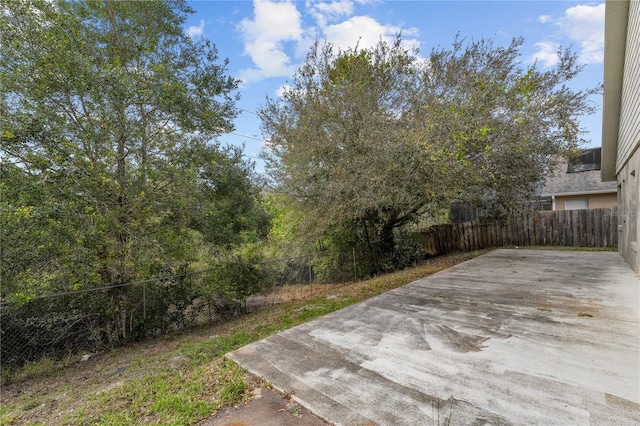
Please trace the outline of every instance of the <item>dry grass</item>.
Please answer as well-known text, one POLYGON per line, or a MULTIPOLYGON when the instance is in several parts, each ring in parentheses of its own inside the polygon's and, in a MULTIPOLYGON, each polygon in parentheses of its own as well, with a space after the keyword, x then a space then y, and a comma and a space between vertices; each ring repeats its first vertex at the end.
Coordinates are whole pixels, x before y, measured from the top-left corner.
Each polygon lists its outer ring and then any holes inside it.
POLYGON ((447 256, 438 257, 427 261, 420 265, 393 273, 373 278, 365 281, 351 282, 336 284, 312 284, 278 287, 265 294, 252 297, 249 302, 249 306, 261 307, 319 297, 335 297, 358 294, 363 297, 362 300, 409 283, 443 270, 462 262, 486 253, 491 250, 482 250, 468 253, 458 253, 447 256))
POLYGON ((235 403, 246 397, 257 384, 256 379, 250 378, 235 364, 224 359, 224 354, 253 341, 327 313, 374 296, 445 269, 486 252, 462 253, 432 259, 419 266, 365 281, 352 283, 301 285, 277 288, 265 295, 253 297, 250 304, 251 312, 219 325, 181 334, 171 335, 92 356, 84 363, 78 355, 62 363, 45 361, 27 368, 13 377, 14 383, 1 387, 0 424, 193 424, 210 415, 222 406, 235 403))

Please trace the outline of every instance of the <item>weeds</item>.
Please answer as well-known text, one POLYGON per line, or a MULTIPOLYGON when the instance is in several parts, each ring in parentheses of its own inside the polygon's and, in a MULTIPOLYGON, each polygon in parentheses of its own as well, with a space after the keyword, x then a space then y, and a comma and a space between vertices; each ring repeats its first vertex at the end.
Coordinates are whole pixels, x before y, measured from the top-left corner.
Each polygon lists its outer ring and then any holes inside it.
POLYGON ((250 378, 234 363, 223 358, 225 354, 249 343, 405 284, 447 268, 485 252, 463 253, 434 259, 422 265, 362 282, 333 285, 313 285, 313 295, 303 286, 292 287, 289 291, 296 292, 293 302, 285 288, 278 289, 276 297, 289 301, 267 306, 222 325, 200 329, 188 334, 168 336, 101 354, 95 354, 86 362, 68 361, 63 366, 44 359, 18 371, 9 378, 13 383, 3 383, 0 408, 0 424, 58 424, 73 425, 96 424, 109 425, 146 423, 180 425, 193 424, 210 415, 224 405, 235 404, 250 396, 255 387, 262 384, 254 378, 250 378))
POLYGON ((432 402, 432 414, 433 422, 434 426, 451 426, 453 407, 453 398, 452 396, 445 402, 445 406, 441 406, 441 400, 438 398, 432 402), (446 412, 446 402, 449 406, 448 415, 446 412), (442 414, 444 409, 446 416, 441 416, 441 412, 442 414))

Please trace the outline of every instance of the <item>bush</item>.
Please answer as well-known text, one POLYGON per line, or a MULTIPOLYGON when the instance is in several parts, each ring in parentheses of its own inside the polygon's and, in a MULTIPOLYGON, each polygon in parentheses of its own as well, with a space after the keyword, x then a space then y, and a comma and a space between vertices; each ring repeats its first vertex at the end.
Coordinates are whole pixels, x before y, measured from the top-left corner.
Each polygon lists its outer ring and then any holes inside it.
POLYGON ((358 228, 342 227, 331 232, 324 242, 326 249, 322 256, 312 262, 319 280, 323 282, 338 282, 356 279, 364 279, 382 273, 391 272, 414 264, 424 258, 424 251, 413 232, 403 229, 394 229, 393 234, 393 248, 389 251, 380 241, 368 242, 362 230, 358 228))
POLYGON ((190 272, 186 266, 174 271, 165 271, 169 277, 112 288, 97 288, 84 292, 74 292, 35 299, 24 303, 5 303, 0 308, 0 368, 5 372, 39 360, 45 356, 55 360, 87 350, 92 352, 180 329, 200 324, 207 319, 202 317, 208 312, 210 321, 245 310, 247 297, 263 290, 273 283, 276 273, 269 264, 259 263, 260 259, 254 255, 234 255, 217 262, 206 273, 190 272))
POLYGON ((100 296, 84 293, 71 297, 62 297, 38 299, 21 305, 3 305, 0 311, 0 365, 3 370, 20 367, 26 363, 36 361, 46 355, 54 358, 58 358, 87 349, 95 350, 104 347, 107 341, 103 326, 107 319, 106 313, 99 306, 104 306, 104 300, 97 300, 100 296))
POLYGON ((232 255, 216 264, 204 279, 203 297, 207 299, 210 309, 212 305, 217 311, 224 310, 242 310, 246 308, 246 300, 248 296, 261 292, 273 282, 271 273, 266 265, 259 263, 259 259, 255 256, 249 255, 232 255))

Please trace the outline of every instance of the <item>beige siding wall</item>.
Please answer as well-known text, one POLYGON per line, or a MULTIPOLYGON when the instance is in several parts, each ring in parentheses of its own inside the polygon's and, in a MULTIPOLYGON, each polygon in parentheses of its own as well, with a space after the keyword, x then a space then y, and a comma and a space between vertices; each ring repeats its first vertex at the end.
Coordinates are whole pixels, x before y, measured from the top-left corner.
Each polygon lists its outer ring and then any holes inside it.
POLYGON ((556 199, 555 210, 565 210, 565 200, 588 199, 588 209, 601 208, 608 208, 613 207, 617 205, 617 193, 612 193, 610 194, 579 195, 575 196, 557 196, 556 199))
POLYGON ((638 245, 640 238, 640 165, 640 98, 640 0, 632 0, 629 5, 629 10, 623 80, 616 170, 618 187, 618 203, 619 207, 618 230, 619 252, 636 271, 640 272, 640 249, 638 245))
POLYGON ((640 143, 640 0, 632 0, 629 6, 629 18, 628 22, 622 93, 617 161, 616 170, 620 171, 640 143))
POLYGON ((640 247, 638 247, 640 239, 640 150, 636 150, 634 154, 625 165, 617 177, 619 186, 618 193, 619 215, 618 220, 619 236, 618 234, 619 248, 619 252, 632 267, 638 272, 640 272, 640 247))
POLYGON ((612 193, 610 194, 604 194, 597 196, 589 196, 589 208, 591 209, 604 208, 608 208, 612 207, 617 206, 617 193, 612 193))

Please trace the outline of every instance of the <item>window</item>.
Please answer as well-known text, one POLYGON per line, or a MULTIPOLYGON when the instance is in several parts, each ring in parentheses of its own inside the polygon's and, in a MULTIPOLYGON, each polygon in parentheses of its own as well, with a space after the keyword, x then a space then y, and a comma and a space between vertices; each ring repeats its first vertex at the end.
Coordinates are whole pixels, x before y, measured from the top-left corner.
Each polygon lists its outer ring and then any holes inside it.
POLYGON ((579 199, 571 199, 565 200, 565 210, 573 210, 588 209, 588 199, 586 198, 583 198, 579 199))

